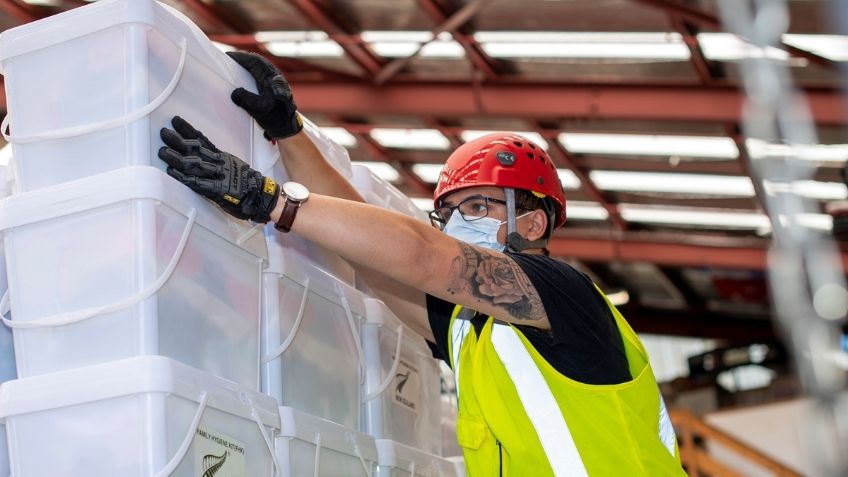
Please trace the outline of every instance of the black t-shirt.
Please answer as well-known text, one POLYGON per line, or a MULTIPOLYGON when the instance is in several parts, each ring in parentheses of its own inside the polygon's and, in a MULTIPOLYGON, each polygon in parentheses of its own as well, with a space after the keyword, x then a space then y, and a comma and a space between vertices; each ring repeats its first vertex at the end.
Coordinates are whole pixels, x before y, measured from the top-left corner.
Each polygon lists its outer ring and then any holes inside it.
MULTIPOLYGON (((546 256, 515 253, 507 253, 522 269, 535 287, 542 301, 552 328, 550 332, 526 325, 516 325, 541 355, 557 370, 569 378, 587 384, 613 384, 625 382, 631 378, 621 336, 613 316, 602 297, 598 294, 589 278, 566 263, 546 256)), ((430 343, 435 357, 450 362, 448 357, 449 321, 455 305, 435 297, 427 295, 427 306, 430 324, 436 343, 430 343)), ((478 335, 488 317, 478 314, 471 321, 478 335)))

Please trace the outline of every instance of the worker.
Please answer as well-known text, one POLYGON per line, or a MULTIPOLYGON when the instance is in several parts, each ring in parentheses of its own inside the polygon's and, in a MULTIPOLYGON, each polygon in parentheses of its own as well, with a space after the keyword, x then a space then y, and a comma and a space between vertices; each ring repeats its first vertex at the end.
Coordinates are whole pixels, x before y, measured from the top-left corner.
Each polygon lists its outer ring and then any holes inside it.
POLYGON ((165 145, 158 154, 168 165, 168 173, 236 217, 260 223, 273 222, 280 233, 295 232, 353 262, 366 281, 385 277, 426 294, 426 308, 406 305, 386 295, 387 303, 407 325, 430 341, 436 355, 446 360, 456 374, 458 401, 457 433, 469 476, 684 476, 674 433, 644 348, 631 328, 592 280, 566 263, 547 256, 545 247, 554 229, 566 222, 566 200, 553 162, 539 145, 513 133, 495 133, 467 142, 448 157, 435 190, 431 226, 407 216, 366 204, 356 190, 324 159, 303 128, 288 82, 270 62, 255 53, 233 52, 228 54, 256 79, 258 95, 239 88, 232 93, 232 100, 250 114, 279 148, 291 182, 282 185, 250 168, 243 160, 218 149, 204 135, 178 116, 160 133, 165 145))

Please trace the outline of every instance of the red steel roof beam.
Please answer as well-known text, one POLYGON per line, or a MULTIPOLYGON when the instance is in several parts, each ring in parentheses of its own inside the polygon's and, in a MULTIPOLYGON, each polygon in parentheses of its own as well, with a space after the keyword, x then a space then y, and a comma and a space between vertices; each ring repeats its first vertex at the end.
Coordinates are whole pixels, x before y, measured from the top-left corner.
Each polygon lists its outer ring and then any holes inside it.
POLYGON ((40 17, 31 11, 28 5, 25 5, 16 0, 0 0, 0 10, 1 10, 22 24, 28 23, 40 19, 40 17))
POLYGON ((741 167, 744 172, 750 179, 754 188, 755 196, 760 207, 764 212, 768 213, 768 203, 766 199, 766 194, 760 182, 753 175, 751 169, 752 163, 748 153, 745 138, 739 132, 739 127, 735 125, 726 125, 726 133, 734 142, 738 151, 738 160, 741 167))
POLYGON ((453 32, 460 27, 477 13, 489 0, 475 0, 456 12, 449 18, 444 18, 438 22, 440 25, 431 32, 432 38, 426 42, 422 43, 411 55, 393 60, 382 68, 375 78, 375 84, 379 85, 383 84, 394 76, 415 59, 423 50, 426 45, 436 40, 439 34, 446 32, 453 32))
POLYGON ((709 64, 702 51, 695 32, 689 23, 677 14, 670 14, 671 21, 677 31, 681 34, 686 45, 690 52, 690 61, 702 83, 708 85, 714 83, 715 79, 711 72, 709 64))
POLYGON ((214 41, 232 46, 236 48, 261 53, 279 69, 284 72, 289 80, 293 79, 290 70, 294 69, 314 72, 323 75, 316 79, 311 77, 311 81, 325 81, 329 79, 346 81, 351 80, 359 80, 360 78, 350 74, 315 64, 296 58, 276 56, 269 52, 263 44, 257 42, 253 34, 244 34, 236 33, 234 34, 210 34, 209 38, 214 41))
MULTIPOLYGON (((709 28, 717 30, 722 30, 722 25, 718 18, 711 14, 682 3, 677 0, 632 0, 637 2, 664 10, 670 13, 678 15, 696 24, 709 28)), ((803 58, 812 63, 829 68, 838 68, 838 63, 817 54, 781 42, 780 47, 784 49, 793 56, 803 58)))
MULTIPOLYGON (((696 121, 734 123, 740 122, 744 96, 734 87, 706 87, 699 85, 671 87, 619 85, 577 85, 492 83, 477 91, 467 83, 391 83, 378 87, 361 83, 323 81, 296 84, 298 104, 303 110, 328 114, 360 116, 364 111, 371 115, 434 116, 447 119, 485 115, 492 117, 516 117, 532 119, 561 118, 678 121, 696 121)), ((848 123, 848 113, 838 89, 808 88, 805 92, 815 122, 819 124, 843 125, 848 123)))
POLYGON ((239 48, 260 53, 271 61, 282 71, 295 68, 318 72, 323 75, 337 79, 351 79, 356 77, 294 58, 282 58, 272 54, 265 45, 256 41, 255 35, 222 16, 208 5, 199 0, 183 0, 187 7, 215 29, 226 33, 220 34, 209 34, 210 39, 239 48))
MULTIPOLYGON (((766 270, 768 243, 765 239, 755 244, 740 239, 736 245, 732 242, 720 246, 716 237, 705 237, 702 244, 692 243, 693 235, 681 232, 676 239, 670 236, 668 240, 652 240, 649 234, 634 234, 624 232, 615 237, 609 234, 569 234, 567 228, 552 237, 548 247, 552 255, 586 261, 615 262, 649 262, 657 265, 758 270, 766 270), (713 240, 717 241, 715 246, 708 244, 713 240)), ((848 264, 848 255, 842 252, 843 263, 848 264)))
MULTIPOLYGON (((468 21, 486 2, 477 2, 477 10, 465 12, 469 15, 459 24, 455 27, 444 31, 449 31, 457 42, 463 47, 469 60, 475 68, 483 74, 485 78, 492 80, 497 78, 498 74, 494 60, 489 57, 472 37, 468 37, 459 33, 458 28, 468 21)), ((437 24, 447 23, 448 18, 445 13, 434 0, 419 0, 419 4, 423 10, 430 15, 437 24)), ((456 16, 464 12, 469 7, 467 6, 452 16, 451 19, 456 16)))
POLYGON ((557 152, 558 161, 573 172, 580 181, 582 190, 593 200, 599 203, 609 213, 609 219, 617 230, 627 230, 628 226, 626 222, 621 216, 616 204, 611 203, 604 195, 594 184, 588 174, 580 168, 570 153, 560 142, 558 138, 558 133, 544 132, 538 124, 534 124, 536 131, 540 133, 550 145, 550 149, 557 152))
POLYGON ((464 142, 461 137, 460 132, 468 128, 449 127, 440 120, 432 117, 428 117, 423 119, 427 127, 437 130, 447 138, 450 143, 452 148, 455 149, 461 146, 464 142))
MULTIPOLYGON (((432 187, 424 181, 410 170, 402 165, 396 166, 393 162, 388 151, 367 133, 361 132, 350 132, 357 139, 357 143, 366 150, 369 155, 376 160, 381 161, 393 166, 407 185, 416 193, 424 195, 432 195, 432 187)), ((336 121, 337 124, 342 125, 347 124, 342 121, 336 121)))
POLYGON ((336 40, 345 52, 364 72, 373 77, 381 70, 384 63, 360 43, 348 41, 350 34, 344 31, 342 27, 334 20, 313 0, 287 0, 300 11, 311 21, 332 38, 337 35, 345 37, 336 40))
POLYGON ((208 5, 200 0, 182 0, 185 6, 195 13, 205 22, 213 26, 214 29, 226 32, 241 32, 241 29, 227 19, 223 18, 208 5))

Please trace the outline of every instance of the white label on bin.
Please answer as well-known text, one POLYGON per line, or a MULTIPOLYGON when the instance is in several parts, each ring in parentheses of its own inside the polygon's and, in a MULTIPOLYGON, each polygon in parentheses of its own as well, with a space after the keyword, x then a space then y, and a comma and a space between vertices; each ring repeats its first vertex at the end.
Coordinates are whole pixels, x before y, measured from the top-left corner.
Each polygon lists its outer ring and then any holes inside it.
POLYGON ((396 404, 403 406, 417 413, 419 410, 420 382, 419 371, 415 367, 410 365, 402 359, 399 362, 393 385, 394 400, 396 404))
POLYGON ((244 444, 232 438, 205 428, 198 427, 196 431, 194 461, 195 477, 246 477, 245 452, 244 444))

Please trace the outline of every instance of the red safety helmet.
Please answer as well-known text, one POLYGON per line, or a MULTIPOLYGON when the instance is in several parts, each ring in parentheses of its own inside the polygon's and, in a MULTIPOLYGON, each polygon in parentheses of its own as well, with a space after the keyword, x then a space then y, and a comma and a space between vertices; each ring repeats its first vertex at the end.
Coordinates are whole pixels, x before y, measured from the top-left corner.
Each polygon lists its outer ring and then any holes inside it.
POLYGON ((476 186, 492 186, 527 190, 539 195, 551 198, 557 206, 554 228, 564 225, 566 218, 566 198, 556 168, 547 153, 540 147, 524 137, 513 133, 500 132, 486 135, 468 142, 456 149, 447 160, 440 174, 434 194, 434 205, 438 208, 443 197, 454 191, 476 186))

